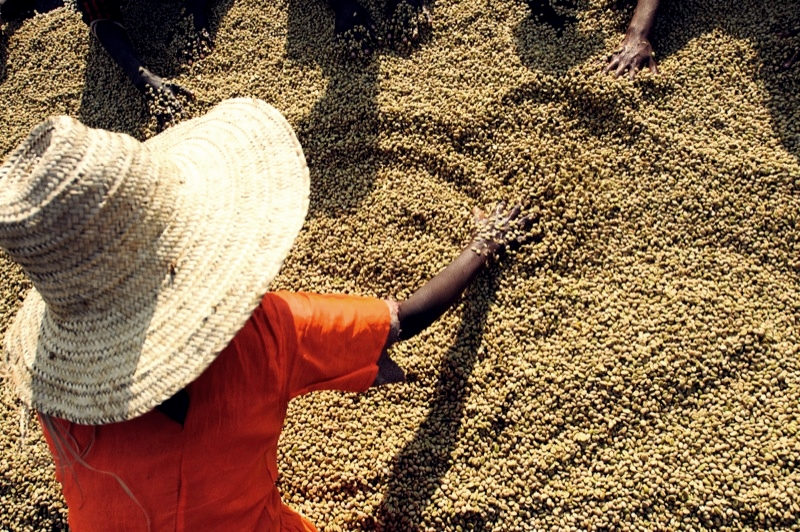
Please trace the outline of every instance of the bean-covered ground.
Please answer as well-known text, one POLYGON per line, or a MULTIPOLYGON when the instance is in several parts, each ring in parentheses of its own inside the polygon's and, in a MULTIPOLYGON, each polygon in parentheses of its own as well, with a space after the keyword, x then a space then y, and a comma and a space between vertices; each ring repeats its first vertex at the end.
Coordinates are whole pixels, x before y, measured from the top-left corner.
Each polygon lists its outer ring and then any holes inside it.
MULTIPOLYGON (((799 530, 800 514, 800 64, 785 73, 778 66, 800 46, 800 37, 780 38, 777 34, 800 24, 797 0, 677 0, 664 2, 653 40, 662 75, 617 80, 600 74, 602 61, 618 44, 633 11, 610 0, 584 0, 571 12, 578 20, 560 33, 534 19, 522 0, 436 0, 432 27, 415 47, 383 46, 370 56, 351 58, 333 38, 333 15, 322 0, 222 0, 212 18, 216 49, 211 56, 181 68, 173 29, 181 11, 177 1, 131 0, 123 9, 135 44, 155 73, 174 78, 197 95, 186 116, 199 115, 224 98, 241 95, 262 98, 281 110, 297 130, 311 168, 312 200, 306 224, 274 287, 404 298, 457 254, 472 230, 470 209, 506 197, 523 202, 537 219, 530 242, 486 269, 456 308, 417 338, 393 349, 394 356, 409 372, 409 382, 360 394, 318 393, 293 402, 280 446, 280 488, 286 501, 326 530, 799 530)), ((145 104, 72 10, 64 8, 3 26, 0 40, 0 156, 6 156, 41 119, 67 113, 89 124, 146 138, 156 133, 145 104)), ((19 407, 6 379, 0 390, 0 530, 65 529, 66 512, 46 449, 34 422, 21 442, 19 407)), ((16 266, 0 258, 0 335, 29 286, 16 266)), ((377 21, 385 20, 378 0, 369 5, 377 21)))

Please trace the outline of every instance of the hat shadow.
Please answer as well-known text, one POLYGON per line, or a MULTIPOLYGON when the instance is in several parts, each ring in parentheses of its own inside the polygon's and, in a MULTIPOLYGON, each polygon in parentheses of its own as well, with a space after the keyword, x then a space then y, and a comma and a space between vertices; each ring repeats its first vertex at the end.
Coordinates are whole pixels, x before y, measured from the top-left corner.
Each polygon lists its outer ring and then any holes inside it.
MULTIPOLYGON (((151 119, 145 98, 132 84, 86 26, 87 37, 90 41, 86 62, 84 85, 79 111, 79 119, 90 127, 128 133, 140 140, 145 140, 151 119)), ((185 67, 180 58, 182 14, 184 4, 183 0, 132 0, 121 4, 121 10, 125 26, 137 53, 145 66, 155 74, 166 79, 176 77, 185 67)), ((232 5, 233 0, 210 0, 209 5, 209 32, 213 42, 218 32, 221 21, 232 5)))

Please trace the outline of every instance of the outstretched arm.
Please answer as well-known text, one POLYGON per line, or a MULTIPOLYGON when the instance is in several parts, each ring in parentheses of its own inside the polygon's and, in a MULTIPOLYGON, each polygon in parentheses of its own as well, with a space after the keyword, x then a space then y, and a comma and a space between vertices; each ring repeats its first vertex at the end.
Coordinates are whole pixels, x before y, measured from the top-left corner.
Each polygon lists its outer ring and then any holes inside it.
POLYGON ((653 50, 649 40, 655 21, 659 0, 638 0, 633 16, 623 41, 611 57, 607 66, 604 71, 606 73, 613 72, 616 78, 628 71, 632 80, 636 74, 642 67, 647 67, 654 73, 658 73, 657 65, 653 55, 653 50))
MULTIPOLYGON (((487 217, 476 210, 476 220, 478 224, 478 232, 469 245, 442 271, 412 294, 407 300, 399 302, 398 313, 401 340, 409 339, 429 326, 454 304, 492 256, 512 241, 520 239, 530 224, 529 217, 520 217, 520 206, 507 208, 505 202, 499 202, 494 212, 487 217)), ((404 381, 404 374, 385 352, 378 362, 379 372, 374 385, 404 381)))
POLYGON ((400 324, 400 339, 405 340, 414 336, 429 326, 457 301, 462 292, 469 286, 489 259, 489 255, 481 255, 472 250, 470 245, 462 251, 455 260, 437 275, 412 294, 407 300, 400 302, 398 312, 398 316, 400 324))

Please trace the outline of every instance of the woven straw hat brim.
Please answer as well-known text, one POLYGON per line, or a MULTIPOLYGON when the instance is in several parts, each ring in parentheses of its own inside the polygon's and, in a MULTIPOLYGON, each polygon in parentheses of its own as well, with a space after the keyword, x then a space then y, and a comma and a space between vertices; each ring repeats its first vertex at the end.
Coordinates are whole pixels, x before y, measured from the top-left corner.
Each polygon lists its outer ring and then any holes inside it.
MULTIPOLYGON (((139 145, 148 168, 127 168, 124 155, 135 140, 125 135, 105 132, 95 141, 120 159, 119 173, 153 172, 154 194, 143 201, 161 202, 159 191, 174 181, 176 201, 168 224, 152 237, 158 242, 152 256, 126 256, 126 267, 107 264, 108 256, 68 257, 68 261, 86 260, 86 268, 79 269, 78 278, 106 270, 103 284, 128 287, 122 296, 113 290, 113 298, 100 291, 81 312, 57 312, 36 288, 32 289, 6 335, 7 358, 16 387, 23 402, 44 413, 87 425, 124 421, 150 411, 200 375, 243 326, 277 274, 303 224, 308 209, 309 176, 302 150, 289 124, 277 110, 258 100, 236 99, 223 102, 202 117, 182 123, 139 145), (159 265, 154 275, 151 271, 154 261, 159 265)), ((71 286, 92 286, 91 279, 68 279, 47 290, 68 292, 71 286)), ((124 227, 110 227, 109 231, 125 235, 124 227)))

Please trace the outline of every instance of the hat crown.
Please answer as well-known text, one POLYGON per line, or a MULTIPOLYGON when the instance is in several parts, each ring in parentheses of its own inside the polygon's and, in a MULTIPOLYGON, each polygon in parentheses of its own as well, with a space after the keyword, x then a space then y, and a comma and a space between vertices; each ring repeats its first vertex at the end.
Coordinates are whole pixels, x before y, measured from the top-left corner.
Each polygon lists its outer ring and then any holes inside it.
POLYGON ((129 289, 126 282, 143 269, 157 268, 165 274, 155 278, 149 287, 141 287, 141 279, 152 276, 138 276, 137 290, 156 290, 166 273, 169 262, 156 244, 169 223, 173 211, 177 185, 173 173, 160 171, 164 163, 151 156, 144 145, 127 135, 89 128, 69 117, 54 117, 36 127, 0 168, 0 245, 12 259, 21 265, 52 312, 76 315, 91 306, 95 309, 112 305, 118 291, 129 289))
POLYGON ((184 121, 141 143, 126 135, 90 129, 69 118, 52 119, 37 127, 0 167, 0 245, 28 272, 34 283, 4 335, 3 352, 18 395, 24 403, 44 413, 87 425, 123 421, 148 412, 201 374, 244 325, 281 266, 303 224, 308 207, 309 176, 302 149, 289 123, 278 111, 262 101, 242 98, 223 101, 203 116, 184 121))

